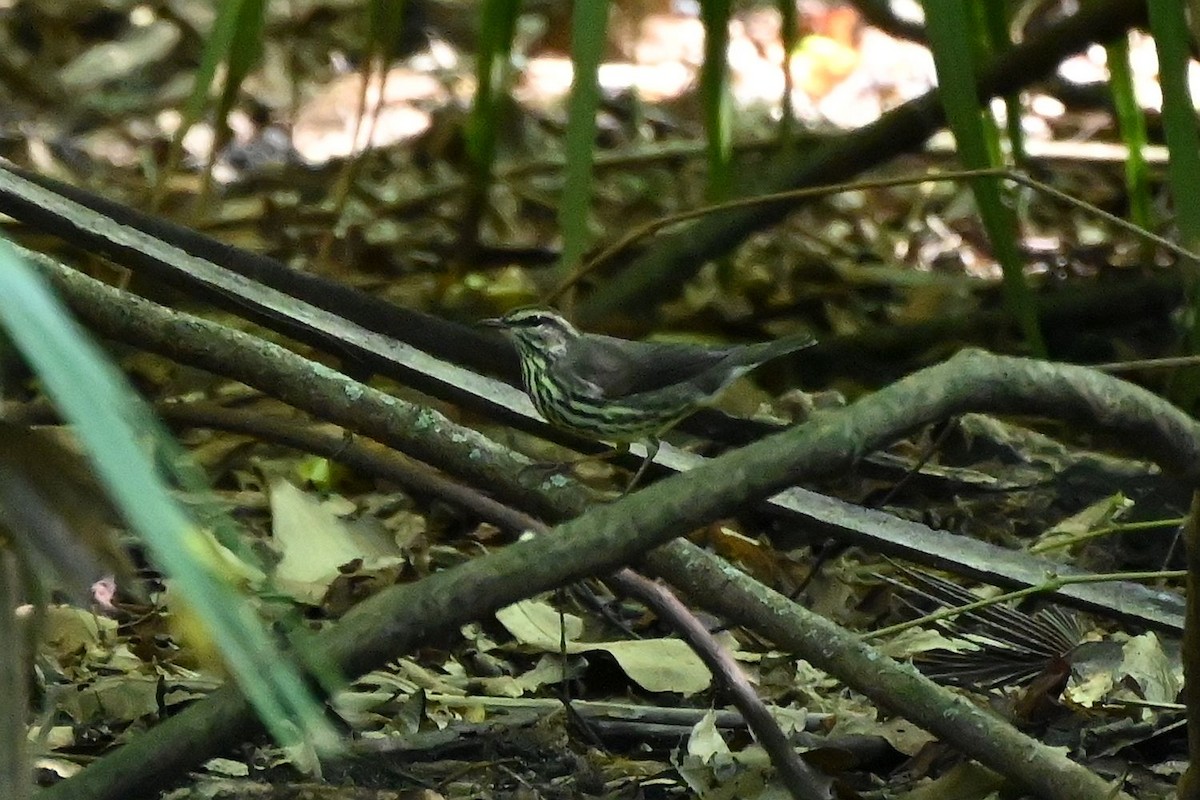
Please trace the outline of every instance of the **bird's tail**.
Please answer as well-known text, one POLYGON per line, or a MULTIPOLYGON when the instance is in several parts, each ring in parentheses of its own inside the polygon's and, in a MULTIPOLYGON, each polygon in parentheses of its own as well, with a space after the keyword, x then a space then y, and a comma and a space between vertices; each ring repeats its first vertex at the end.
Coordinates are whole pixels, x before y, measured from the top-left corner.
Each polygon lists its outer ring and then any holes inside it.
POLYGON ((785 337, 774 341, 742 346, 732 350, 723 362, 695 378, 695 388, 705 393, 708 400, 712 400, 726 387, 737 379, 765 362, 816 344, 816 339, 806 334, 785 337))
POLYGON ((817 343, 815 338, 808 334, 796 334, 772 341, 750 346, 743 350, 739 361, 748 366, 755 366, 811 346, 817 343))

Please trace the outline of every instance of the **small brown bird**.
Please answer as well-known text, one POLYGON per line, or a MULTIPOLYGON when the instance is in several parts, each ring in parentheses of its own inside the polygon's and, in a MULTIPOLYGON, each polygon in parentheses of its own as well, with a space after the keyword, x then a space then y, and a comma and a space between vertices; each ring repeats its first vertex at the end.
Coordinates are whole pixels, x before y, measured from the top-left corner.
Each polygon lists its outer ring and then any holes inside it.
POLYGON ((770 342, 724 347, 708 347, 678 343, 648 343, 580 332, 558 313, 540 308, 522 308, 481 324, 505 330, 517 345, 525 389, 538 412, 552 425, 583 436, 617 442, 621 452, 633 441, 647 441, 647 456, 629 484, 634 486, 658 452, 660 436, 672 426, 718 396, 733 381, 763 363, 815 344, 815 339, 806 335, 793 336, 770 342))

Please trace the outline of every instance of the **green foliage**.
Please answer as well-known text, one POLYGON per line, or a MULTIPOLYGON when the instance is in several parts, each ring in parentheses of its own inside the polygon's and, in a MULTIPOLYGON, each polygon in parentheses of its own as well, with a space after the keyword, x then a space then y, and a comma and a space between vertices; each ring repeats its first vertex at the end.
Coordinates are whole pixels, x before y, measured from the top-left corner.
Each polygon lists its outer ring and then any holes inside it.
POLYGON ((1154 227, 1148 167, 1143 150, 1148 143, 1145 117, 1137 102, 1129 59, 1129 44, 1127 38, 1121 38, 1109 44, 1106 49, 1110 83, 1121 138, 1129 151, 1125 164, 1125 176, 1130 205, 1130 220, 1140 227, 1150 230, 1154 227))
POLYGON ((172 142, 167 164, 156 188, 155 205, 160 200, 166 177, 176 169, 181 159, 183 138, 204 113, 219 65, 225 64, 226 73, 216 111, 214 124, 218 132, 218 141, 226 139, 228 130, 225 121, 242 82, 261 55, 265 6, 265 0, 227 0, 222 3, 197 69, 192 92, 184 109, 181 124, 172 142))
MULTIPOLYGON (((1187 20, 1184 5, 1176 0, 1151 0, 1148 4, 1151 31, 1155 40, 1159 62, 1159 79, 1163 97, 1163 128, 1169 152, 1168 175, 1181 243, 1194 252, 1200 244, 1200 205, 1192 200, 1200 189, 1200 140, 1187 78, 1190 60, 1187 20)), ((1186 349, 1189 354, 1200 354, 1200 327, 1196 323, 1196 315, 1200 308, 1200 264, 1186 260, 1180 263, 1191 309, 1185 333, 1186 349)), ((1190 369, 1178 374, 1171 387, 1171 399, 1185 408, 1190 408, 1200 396, 1200 370, 1190 369)))
POLYGON ((603 51, 609 4, 606 0, 575 3, 572 20, 572 53, 573 79, 566 136, 566 176, 559 216, 563 245, 560 273, 564 279, 578 267, 583 255, 590 243, 587 226, 591 195, 591 182, 597 111, 600 99, 597 74, 603 51))
POLYGON ((485 0, 481 12, 481 34, 476 64, 476 87, 471 111, 465 129, 465 146, 470 163, 471 175, 461 231, 462 244, 469 254, 477 242, 480 222, 486 207, 496 152, 497 130, 506 100, 511 73, 511 57, 520 4, 515 0, 485 0))
MULTIPOLYGON (((982 18, 983 30, 985 37, 986 52, 993 57, 1011 46, 1010 29, 1010 16, 1013 9, 1010 4, 991 2, 985 2, 976 6, 982 18)), ((1006 116, 1006 128, 1011 149, 1013 162, 1019 165, 1025 162, 1024 134, 1021 122, 1022 108, 1019 94, 1015 93, 1004 97, 1006 116)))
POLYGON ((33 270, 6 242, 0 244, 0 321, 76 433, 101 482, 133 531, 138 534, 157 563, 171 576, 189 604, 189 610, 202 620, 218 651, 271 732, 280 742, 295 742, 300 734, 321 749, 336 750, 336 737, 296 667, 278 651, 249 604, 238 595, 234 576, 200 527, 173 498, 172 485, 194 485, 195 475, 187 470, 181 451, 113 366, 33 270))
POLYGON ((477 169, 490 170, 495 153, 497 118, 510 78, 512 48, 520 4, 514 0, 485 0, 481 13, 481 27, 480 50, 476 57, 476 90, 466 132, 466 146, 469 157, 477 169))
MULTIPOLYGON (((925 5, 927 30, 938 76, 940 96, 957 143, 960 158, 967 168, 978 169, 999 166, 998 132, 991 116, 980 102, 976 89, 976 77, 979 73, 977 53, 982 38, 977 17, 971 13, 971 3, 930 0, 925 5)), ((982 219, 1003 271, 1006 302, 1009 311, 1020 326, 1028 346, 1035 355, 1045 355, 1045 350, 1031 291, 1023 273, 1023 264, 1017 244, 1017 221, 1004 196, 1008 193, 997 178, 975 178, 972 187, 982 219)))
MULTIPOLYGON (((1187 80, 1190 58, 1187 21, 1183 4, 1169 0, 1152 0, 1148 4, 1151 26, 1159 59, 1159 79, 1163 94, 1163 128, 1169 150, 1168 176, 1175 204, 1182 244, 1190 250, 1200 249, 1200 204, 1182 199, 1194 197, 1200 186, 1200 143, 1193 106, 1187 80)), ((1197 285, 1200 265, 1189 264, 1186 270, 1190 284, 1197 285)))
POLYGON ((383 62, 395 57, 400 43, 407 0, 372 0, 368 5, 367 43, 368 52, 377 60, 383 62))
POLYGON ((705 56, 700 75, 700 88, 707 138, 708 166, 708 198, 715 203, 730 198, 732 183, 732 146, 733 108, 728 83, 727 51, 729 42, 729 22, 732 11, 730 0, 707 0, 700 5, 705 34, 705 56))
POLYGON ((794 84, 791 67, 791 58, 798 45, 798 18, 795 0, 777 0, 781 22, 781 35, 784 57, 783 67, 784 77, 784 94, 781 104, 780 138, 785 143, 791 143, 795 135, 795 110, 793 100, 794 84))

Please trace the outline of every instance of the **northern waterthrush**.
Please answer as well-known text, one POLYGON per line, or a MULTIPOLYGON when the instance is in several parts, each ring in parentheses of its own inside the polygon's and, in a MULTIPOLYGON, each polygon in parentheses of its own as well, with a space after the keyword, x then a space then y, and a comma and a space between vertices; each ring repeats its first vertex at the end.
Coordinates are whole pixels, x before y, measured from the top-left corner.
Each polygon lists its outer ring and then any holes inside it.
POLYGON ((770 342, 726 347, 705 347, 691 344, 642 342, 580 332, 560 315, 542 308, 521 308, 480 324, 505 330, 517 345, 524 387, 537 411, 552 425, 583 436, 616 442, 623 451, 630 442, 646 441, 648 454, 628 485, 631 489, 657 454, 660 436, 669 428, 720 394, 734 380, 765 362, 816 343, 807 335, 791 336, 770 342))

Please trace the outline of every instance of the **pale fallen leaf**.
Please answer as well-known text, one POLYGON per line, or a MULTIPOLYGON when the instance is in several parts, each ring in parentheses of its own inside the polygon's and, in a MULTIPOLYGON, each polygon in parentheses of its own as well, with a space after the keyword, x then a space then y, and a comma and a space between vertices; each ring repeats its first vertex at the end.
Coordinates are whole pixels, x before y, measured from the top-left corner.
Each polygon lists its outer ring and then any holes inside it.
MULTIPOLYGON (((567 633, 565 650, 568 654, 601 651, 609 653, 630 679, 646 690, 654 692, 673 691, 687 696, 707 689, 711 683, 711 673, 686 643, 677 639, 656 639, 604 642, 578 642, 577 638, 582 630, 582 621, 571 615, 564 616, 567 633)), ((497 618, 521 644, 553 653, 562 649, 560 634, 561 627, 559 613, 548 604, 537 600, 525 600, 496 611, 497 618)))
POLYGON ((270 493, 273 537, 282 557, 276 568, 275 575, 278 585, 297 599, 314 604, 322 599, 344 565, 361 559, 361 570, 382 569, 403 562, 404 558, 393 539, 378 528, 349 524, 323 504, 283 479, 272 482, 270 493))

